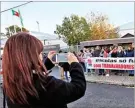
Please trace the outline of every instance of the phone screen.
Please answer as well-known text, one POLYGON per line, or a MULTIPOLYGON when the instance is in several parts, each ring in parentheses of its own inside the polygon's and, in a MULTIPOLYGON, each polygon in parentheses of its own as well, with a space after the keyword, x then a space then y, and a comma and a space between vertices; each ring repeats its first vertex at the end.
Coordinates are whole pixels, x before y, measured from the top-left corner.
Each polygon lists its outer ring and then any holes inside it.
POLYGON ((59 62, 68 62, 67 55, 66 53, 59 53, 61 54, 57 54, 56 57, 56 61, 59 62))

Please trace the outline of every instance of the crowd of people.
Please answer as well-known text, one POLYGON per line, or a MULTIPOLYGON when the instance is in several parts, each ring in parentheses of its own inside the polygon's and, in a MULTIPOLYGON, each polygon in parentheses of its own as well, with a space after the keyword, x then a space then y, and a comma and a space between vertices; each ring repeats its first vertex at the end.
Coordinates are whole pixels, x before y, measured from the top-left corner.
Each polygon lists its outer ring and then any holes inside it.
MULTIPOLYGON (((73 52, 75 56, 76 56, 83 67, 85 73, 86 71, 86 73, 97 72, 99 76, 100 75, 104 75, 109 76, 109 73, 112 72, 116 75, 123 75, 125 72, 128 73, 129 76, 134 76, 134 70, 116 70, 100 69, 87 69, 87 63, 85 61, 86 58, 91 57, 105 57, 103 58, 110 57, 116 58, 123 57, 134 57, 134 49, 132 45, 129 45, 128 48, 124 48, 121 46, 117 46, 103 47, 97 46, 94 48, 95 47, 89 48, 85 48, 79 52, 78 53, 74 52, 73 52)), ((66 79, 68 82, 69 80, 70 75, 69 77, 68 75, 69 67, 70 67, 68 63, 66 63, 62 62, 64 63, 59 63, 59 67, 61 75, 61 79, 67 78, 66 79)), ((58 53, 68 53, 66 52, 58 51, 60 52, 58 53)))
MULTIPOLYGON (((84 71, 87 72, 92 71, 94 70, 90 70, 86 69, 86 63, 84 62, 84 58, 91 57, 105 57, 103 58, 110 57, 116 58, 119 57, 134 57, 134 47, 131 45, 129 45, 127 49, 122 47, 123 46, 117 46, 103 47, 97 46, 94 48, 84 48, 83 50, 79 50, 81 51, 77 54, 83 67, 84 67, 84 71)), ((117 75, 119 74, 122 75, 124 71, 122 70, 109 70, 99 69, 98 72, 99 75, 108 75, 109 71, 114 71, 116 76, 117 75)), ((127 71, 129 75, 130 76, 134 76, 134 70, 127 70, 127 71)))
MULTIPOLYGON (((79 51, 81 52, 73 52, 73 53, 78 59, 84 70, 84 72, 88 74, 91 73, 95 72, 99 74, 97 75, 104 75, 109 76, 110 72, 114 73, 116 75, 123 75, 124 73, 128 73, 129 76, 134 76, 134 70, 116 70, 100 69, 87 69, 87 63, 85 61, 86 58, 91 57, 105 57, 103 58, 110 57, 116 58, 119 57, 117 58, 124 57, 134 57, 134 49, 132 45, 130 45, 126 48, 125 48, 121 46, 114 46, 106 47, 108 46, 103 47, 97 46, 94 48, 95 47, 89 48, 82 48, 84 49, 79 51)), ((67 81, 69 81, 69 77, 70 77, 68 74, 70 66, 67 62, 63 62, 58 64, 61 76, 61 79, 65 79, 65 77, 67 81)), ((60 49, 59 53, 68 53, 66 52, 62 52, 60 49)), ((54 56, 53 60, 54 62, 56 58, 54 56)))

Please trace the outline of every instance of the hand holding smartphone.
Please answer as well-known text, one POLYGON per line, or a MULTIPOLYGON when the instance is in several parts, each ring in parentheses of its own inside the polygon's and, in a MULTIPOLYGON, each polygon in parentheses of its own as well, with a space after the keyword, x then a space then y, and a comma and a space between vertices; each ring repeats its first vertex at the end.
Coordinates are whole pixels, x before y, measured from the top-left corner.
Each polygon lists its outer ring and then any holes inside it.
POLYGON ((67 59, 68 53, 59 53, 57 54, 56 55, 56 61, 57 63, 64 62, 68 62, 68 57, 67 59))
POLYGON ((70 64, 73 62, 79 62, 76 56, 72 53, 56 53, 58 54, 55 53, 52 58, 53 60, 52 61, 56 63, 58 63, 62 62, 60 63, 64 62, 64 63, 68 62, 70 64))

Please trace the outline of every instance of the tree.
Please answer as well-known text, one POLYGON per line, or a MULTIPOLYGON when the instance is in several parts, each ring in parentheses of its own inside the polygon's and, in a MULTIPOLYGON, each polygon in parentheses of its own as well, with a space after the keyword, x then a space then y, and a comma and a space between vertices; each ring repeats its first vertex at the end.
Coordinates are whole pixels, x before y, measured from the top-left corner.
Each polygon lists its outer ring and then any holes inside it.
POLYGON ((21 30, 21 28, 23 32, 30 32, 25 28, 24 27, 20 28, 19 26, 15 25, 12 25, 10 26, 4 29, 6 29, 6 35, 4 35, 8 38, 14 34, 15 33, 15 29, 17 33, 22 31, 21 30))
POLYGON ((5 34, 4 33, 0 33, 1 38, 5 37, 5 34))
POLYGON ((98 14, 94 14, 92 11, 89 17, 88 15, 88 21, 90 28, 91 33, 90 40, 95 40, 106 39, 117 38, 118 36, 118 28, 114 28, 114 27, 113 25, 108 23, 108 17, 106 15, 98 14))
POLYGON ((74 45, 78 44, 82 41, 85 41, 89 39, 90 35, 89 25, 84 17, 80 17, 77 15, 72 15, 69 17, 65 17, 63 20, 62 25, 56 25, 56 31, 54 31, 54 33, 59 35, 59 37, 64 39, 65 42, 69 45, 74 45))

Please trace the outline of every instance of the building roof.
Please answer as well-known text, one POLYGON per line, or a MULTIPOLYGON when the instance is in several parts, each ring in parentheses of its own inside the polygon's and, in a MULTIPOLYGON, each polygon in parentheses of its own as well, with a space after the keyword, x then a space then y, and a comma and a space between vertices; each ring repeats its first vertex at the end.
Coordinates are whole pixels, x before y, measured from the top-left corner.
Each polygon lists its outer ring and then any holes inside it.
POLYGON ((126 38, 133 37, 135 36, 129 33, 127 33, 127 34, 121 37, 122 38, 126 38))
POLYGON ((53 40, 58 39, 60 38, 56 35, 54 35, 46 33, 33 31, 30 31, 30 34, 36 37, 40 40, 53 40))
POLYGON ((111 39, 99 40, 89 41, 85 41, 80 43, 81 47, 90 46, 104 45, 111 45, 123 43, 134 43, 134 37, 129 37, 131 38, 119 38, 111 39))

